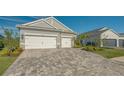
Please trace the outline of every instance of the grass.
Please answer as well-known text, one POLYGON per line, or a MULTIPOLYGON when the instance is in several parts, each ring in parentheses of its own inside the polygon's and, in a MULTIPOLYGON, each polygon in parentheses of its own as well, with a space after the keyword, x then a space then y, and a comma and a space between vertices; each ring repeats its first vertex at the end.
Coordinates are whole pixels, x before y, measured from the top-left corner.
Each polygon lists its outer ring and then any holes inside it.
POLYGON ((2 75, 7 69, 15 60, 17 57, 0 57, 0 75, 2 75))
POLYGON ((124 56, 124 49, 116 49, 112 48, 114 49, 105 48, 104 49, 99 51, 100 50, 92 51, 94 52, 101 55, 106 58, 110 58, 117 57, 124 56))
POLYGON ((5 54, 9 51, 5 49, 1 50, 0 51, 0 55, 1 53, 0 58, 0 75, 4 75, 3 74, 8 68, 16 59, 21 53, 22 51, 23 50, 19 48, 17 49, 13 52, 12 51, 11 56, 7 56, 7 54, 5 54), (3 54, 4 54, 4 55, 3 56, 3 54))

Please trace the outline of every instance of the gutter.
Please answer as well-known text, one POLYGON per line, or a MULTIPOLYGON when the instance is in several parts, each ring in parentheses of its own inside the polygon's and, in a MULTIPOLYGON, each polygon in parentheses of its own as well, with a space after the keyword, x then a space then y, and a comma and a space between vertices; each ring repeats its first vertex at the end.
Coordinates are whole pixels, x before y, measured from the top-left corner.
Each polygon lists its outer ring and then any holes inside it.
POLYGON ((37 30, 41 30, 50 31, 57 32, 66 33, 78 35, 76 33, 72 32, 64 32, 64 31, 60 29, 50 28, 39 27, 33 26, 28 26, 20 25, 15 26, 20 30, 21 29, 26 29, 37 30))

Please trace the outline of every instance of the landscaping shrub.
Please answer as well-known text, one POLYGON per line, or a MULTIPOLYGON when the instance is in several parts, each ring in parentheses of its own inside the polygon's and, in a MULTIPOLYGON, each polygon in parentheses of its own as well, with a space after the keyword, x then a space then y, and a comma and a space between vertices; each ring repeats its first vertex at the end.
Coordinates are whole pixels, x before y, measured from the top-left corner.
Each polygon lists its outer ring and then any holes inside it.
POLYGON ((80 43, 80 40, 78 39, 77 38, 74 42, 74 48, 81 48, 82 47, 80 43))
POLYGON ((0 52, 0 56, 9 56, 10 54, 7 48, 3 48, 0 52))
POLYGON ((0 51, 0 56, 17 56, 24 50, 20 49, 22 48, 12 49, 5 48, 0 51))
POLYGON ((76 45, 75 43, 74 48, 81 48, 81 46, 80 45, 76 45))
POLYGON ((24 50, 22 48, 18 48, 14 50, 11 54, 13 56, 17 56, 24 50))
POLYGON ((101 48, 93 46, 86 46, 82 48, 82 50, 91 51, 102 51, 104 49, 102 48, 101 48))
POLYGON ((11 55, 12 56, 18 56, 20 53, 20 51, 16 50, 12 52, 11 55))
POLYGON ((90 51, 94 51, 94 48, 91 46, 87 46, 82 48, 84 49, 82 50, 90 51))
POLYGON ((22 48, 17 48, 16 50, 20 52, 24 51, 23 50, 22 48))
POLYGON ((3 41, 0 39, 0 49, 1 51, 4 47, 3 41))

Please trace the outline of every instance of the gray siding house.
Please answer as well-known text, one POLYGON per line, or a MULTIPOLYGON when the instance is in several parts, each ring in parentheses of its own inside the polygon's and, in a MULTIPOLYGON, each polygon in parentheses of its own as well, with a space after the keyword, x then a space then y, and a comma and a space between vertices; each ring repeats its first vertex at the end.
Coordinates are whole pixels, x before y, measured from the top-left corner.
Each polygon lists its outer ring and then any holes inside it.
POLYGON ((87 35, 87 38, 83 39, 82 42, 84 44, 91 44, 96 45, 96 42, 99 42, 101 48, 102 47, 117 47, 124 48, 124 34, 122 33, 120 34, 116 32, 112 29, 105 27, 97 29, 95 29, 95 30, 84 33, 82 33, 87 35))

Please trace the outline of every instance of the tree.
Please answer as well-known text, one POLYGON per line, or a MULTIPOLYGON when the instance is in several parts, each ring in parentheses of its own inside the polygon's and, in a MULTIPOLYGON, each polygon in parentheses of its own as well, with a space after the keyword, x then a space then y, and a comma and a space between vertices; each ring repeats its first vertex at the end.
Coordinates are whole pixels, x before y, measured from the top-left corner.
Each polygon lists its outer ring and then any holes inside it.
POLYGON ((17 48, 19 47, 19 37, 18 33, 13 34, 15 33, 14 32, 12 29, 4 28, 3 27, 4 35, 4 39, 3 40, 4 46, 8 51, 10 55, 11 53, 12 52, 17 48))
POLYGON ((3 42, 5 46, 5 47, 9 49, 13 47, 13 36, 12 38, 13 33, 12 30, 5 28, 3 28, 4 32, 4 37, 5 35, 4 40, 4 42, 3 42))
POLYGON ((9 56, 13 55, 17 55, 23 50, 19 48, 19 33, 15 32, 14 34, 14 31, 12 29, 6 28, 3 27, 4 34, 4 38, 2 40, 0 37, 0 48, 3 43, 4 47, 3 49, 2 47, 2 50, 1 55, 5 55, 9 56))
POLYGON ((79 35, 80 40, 81 39, 84 39, 88 37, 88 35, 86 34, 83 34, 79 35))
POLYGON ((4 48, 3 39, 3 37, 0 37, 0 50, 4 48))
POLYGON ((83 45, 81 41, 84 39, 88 38, 88 34, 80 34, 79 37, 79 42, 82 47, 83 45))
POLYGON ((19 42, 20 38, 19 37, 19 33, 16 32, 14 36, 14 41, 13 46, 17 47, 15 48, 19 47, 19 42))
POLYGON ((2 48, 3 44, 2 39, 0 39, 0 48, 2 48))

